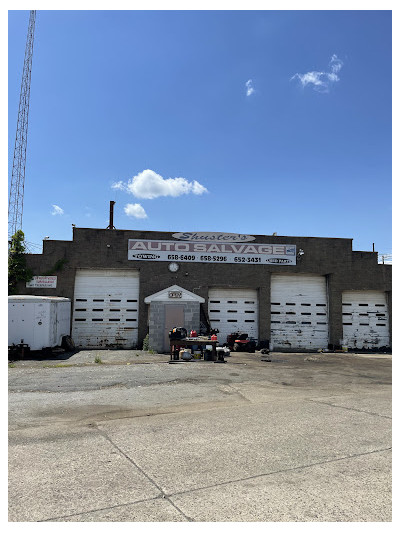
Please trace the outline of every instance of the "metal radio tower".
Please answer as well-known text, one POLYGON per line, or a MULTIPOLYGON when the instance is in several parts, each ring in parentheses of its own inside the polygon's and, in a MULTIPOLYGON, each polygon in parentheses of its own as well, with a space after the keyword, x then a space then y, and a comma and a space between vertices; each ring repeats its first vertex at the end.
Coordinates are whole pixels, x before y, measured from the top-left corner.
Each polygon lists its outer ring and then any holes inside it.
POLYGON ((22 221, 25 174, 27 141, 30 88, 33 48, 36 11, 32 10, 30 14, 26 46, 20 96, 18 115, 16 137, 14 150, 12 172, 9 197, 8 216, 8 235, 9 239, 17 230, 22 229, 22 221))

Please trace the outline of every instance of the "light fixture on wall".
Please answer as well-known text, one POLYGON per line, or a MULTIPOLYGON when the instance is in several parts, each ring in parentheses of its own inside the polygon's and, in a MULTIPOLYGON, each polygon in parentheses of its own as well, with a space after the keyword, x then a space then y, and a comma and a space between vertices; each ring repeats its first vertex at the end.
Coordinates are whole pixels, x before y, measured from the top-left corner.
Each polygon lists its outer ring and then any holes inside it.
POLYGON ((297 257, 299 258, 303 256, 305 252, 304 253, 303 249, 299 249, 298 254, 297 252, 297 257))

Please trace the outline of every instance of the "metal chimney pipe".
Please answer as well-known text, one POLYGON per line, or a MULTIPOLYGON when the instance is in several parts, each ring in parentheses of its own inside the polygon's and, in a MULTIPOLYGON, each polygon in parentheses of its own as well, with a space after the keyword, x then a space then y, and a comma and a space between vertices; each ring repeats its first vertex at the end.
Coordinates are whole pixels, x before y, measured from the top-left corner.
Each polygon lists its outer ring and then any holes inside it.
POLYGON ((107 229, 115 229, 114 225, 113 224, 113 217, 114 207, 115 201, 110 201, 110 206, 109 223, 109 227, 108 225, 107 229))

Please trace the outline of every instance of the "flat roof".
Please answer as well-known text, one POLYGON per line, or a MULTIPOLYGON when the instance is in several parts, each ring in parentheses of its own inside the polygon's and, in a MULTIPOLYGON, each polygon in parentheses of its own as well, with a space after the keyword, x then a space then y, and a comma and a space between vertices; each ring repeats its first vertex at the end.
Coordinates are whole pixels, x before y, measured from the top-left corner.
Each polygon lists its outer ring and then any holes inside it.
MULTIPOLYGON (((74 227, 72 231, 81 230, 101 231, 112 232, 119 231, 126 232, 149 233, 162 233, 167 234, 180 233, 180 231, 173 230, 169 231, 161 230, 133 229, 123 229, 117 228, 113 229, 101 228, 79 227, 74 227)), ((244 235, 250 235, 256 237, 271 237, 282 238, 305 239, 319 239, 342 240, 346 240, 353 241, 353 238, 345 237, 335 237, 313 236, 286 235, 280 234, 276 235, 270 234, 246 233, 241 233, 244 235)), ((233 232, 206 230, 193 230, 186 233, 217 233, 221 234, 230 233, 239 233, 237 232, 233 232)), ((59 241, 56 239, 48 239, 50 240, 59 241)), ((64 242, 70 242, 69 240, 64 242)))
POLYGON ((70 300, 69 298, 63 297, 51 296, 29 295, 12 295, 8 296, 8 301, 11 302, 16 301, 14 302, 31 301, 62 301, 69 302, 70 300))

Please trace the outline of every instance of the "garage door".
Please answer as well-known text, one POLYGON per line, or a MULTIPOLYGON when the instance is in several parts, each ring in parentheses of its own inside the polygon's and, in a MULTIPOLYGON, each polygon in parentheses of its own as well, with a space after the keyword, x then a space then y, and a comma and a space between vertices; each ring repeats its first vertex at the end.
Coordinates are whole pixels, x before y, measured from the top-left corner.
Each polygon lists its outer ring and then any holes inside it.
POLYGON ((138 338, 138 311, 139 289, 139 272, 132 270, 78 270, 76 274, 73 312, 72 337, 77 347, 98 348, 112 347, 131 348, 136 346, 138 338))
POLYGON ((272 274, 271 279, 271 344, 273 350, 315 350, 321 348, 326 348, 328 344, 329 328, 326 277, 316 275, 294 275, 272 274))
POLYGON ((343 340, 343 343, 351 348, 361 349, 362 348, 368 348, 372 349, 390 345, 389 336, 389 322, 387 302, 385 293, 378 291, 344 291, 342 295, 343 340))
POLYGON ((250 336, 258 340, 258 295, 256 290, 246 289, 209 289, 208 311, 211 327, 219 330, 218 339, 222 343, 226 341, 228 335, 235 332, 246 332, 250 336))

